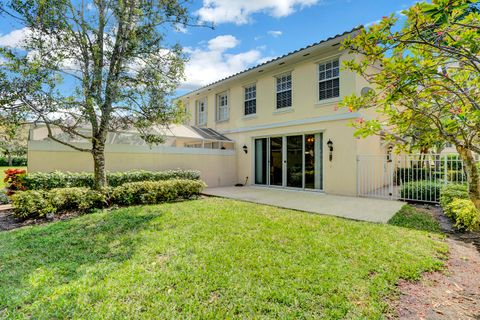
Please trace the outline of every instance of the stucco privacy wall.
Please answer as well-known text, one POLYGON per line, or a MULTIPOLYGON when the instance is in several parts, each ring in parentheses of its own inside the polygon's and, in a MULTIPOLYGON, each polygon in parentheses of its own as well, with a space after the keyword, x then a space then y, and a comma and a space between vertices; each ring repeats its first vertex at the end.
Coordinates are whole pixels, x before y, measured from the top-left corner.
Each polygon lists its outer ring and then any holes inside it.
MULTIPOLYGON (((139 146, 108 145, 106 149, 106 167, 108 171, 149 170, 156 171, 174 169, 192 169, 200 171, 202 180, 210 187, 231 186, 238 182, 237 177, 235 151, 231 150, 198 149, 163 147, 151 148, 139 146)), ((80 152, 53 142, 43 141, 29 141, 28 150, 28 172, 51 172, 57 170, 75 172, 93 172, 93 161, 90 153, 80 152)))

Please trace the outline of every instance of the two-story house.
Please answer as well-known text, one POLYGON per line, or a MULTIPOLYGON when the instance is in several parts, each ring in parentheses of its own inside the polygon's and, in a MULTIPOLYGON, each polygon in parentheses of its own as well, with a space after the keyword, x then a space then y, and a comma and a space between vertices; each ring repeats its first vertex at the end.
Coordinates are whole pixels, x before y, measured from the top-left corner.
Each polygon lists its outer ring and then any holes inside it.
POLYGON ((348 124, 356 119, 376 116, 368 110, 361 113, 351 112, 346 108, 338 109, 338 104, 342 97, 370 89, 365 79, 342 68, 342 61, 361 58, 350 55, 347 51, 339 50, 340 44, 345 37, 354 37, 361 28, 357 28, 305 47, 198 89, 180 97, 189 113, 189 125, 212 128, 235 142, 236 154, 236 172, 239 182, 244 182, 248 176, 248 184, 254 185, 324 191, 332 194, 353 195, 357 194, 357 154, 384 154, 386 150, 379 138, 358 139, 354 137, 354 129, 348 124))

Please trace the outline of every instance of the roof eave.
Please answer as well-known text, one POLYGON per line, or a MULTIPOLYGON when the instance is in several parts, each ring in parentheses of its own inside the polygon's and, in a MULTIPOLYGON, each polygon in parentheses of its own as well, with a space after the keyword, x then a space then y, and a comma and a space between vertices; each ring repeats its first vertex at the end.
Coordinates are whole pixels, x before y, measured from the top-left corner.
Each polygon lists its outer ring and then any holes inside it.
POLYGON ((281 56, 277 58, 270 60, 227 77, 197 89, 191 91, 176 98, 177 99, 184 99, 195 94, 197 95, 206 90, 212 89, 212 88, 221 84, 236 80, 241 77, 245 77, 257 71, 261 68, 266 68, 270 67, 279 63, 294 59, 301 55, 314 51, 320 46, 324 46, 330 42, 338 39, 355 33, 360 31, 364 26, 358 26, 349 31, 336 35, 307 46, 288 53, 281 56))

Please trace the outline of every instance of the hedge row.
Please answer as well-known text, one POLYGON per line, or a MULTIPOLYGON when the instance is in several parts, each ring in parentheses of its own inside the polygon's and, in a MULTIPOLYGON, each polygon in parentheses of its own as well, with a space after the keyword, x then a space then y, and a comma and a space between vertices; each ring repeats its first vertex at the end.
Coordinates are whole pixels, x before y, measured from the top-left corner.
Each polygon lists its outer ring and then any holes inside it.
MULTIPOLYGON (((22 177, 23 186, 28 190, 48 190, 56 188, 63 188, 78 187, 93 188, 94 184, 93 173, 79 173, 61 172, 58 171, 50 173, 28 173, 22 177)), ((152 171, 107 172, 107 179, 109 187, 117 187, 126 183, 146 181, 161 181, 175 179, 200 180, 200 175, 199 171, 193 170, 171 170, 167 171, 160 171, 156 172, 152 171)))
POLYGON ((98 191, 83 187, 65 188, 59 188, 48 190, 30 190, 16 193, 11 198, 14 215, 19 218, 29 218, 44 217, 48 215, 59 214, 69 211, 73 211, 83 213, 97 209, 115 205, 154 204, 182 199, 189 199, 200 194, 205 186, 204 182, 197 180, 173 179, 166 181, 149 181, 125 183, 124 185, 113 188, 108 188, 103 191, 98 191))
MULTIPOLYGON (((12 166, 27 166, 27 158, 25 157, 13 157, 12 160, 12 166)), ((0 156, 0 167, 5 167, 10 166, 8 160, 8 158, 2 156, 1 158, 0 156)))
POLYGON ((445 215, 451 219, 454 223, 455 227, 468 231, 480 230, 480 213, 476 208, 472 201, 469 198, 466 185, 456 184, 450 184, 445 186, 441 189, 440 204, 444 211, 445 215))
POLYGON ((437 180, 440 182, 445 180, 445 177, 448 182, 462 182, 466 181, 466 176, 462 170, 455 170, 449 169, 446 171, 434 171, 433 169, 421 168, 397 168, 395 174, 395 184, 400 185, 407 182, 416 181, 430 180, 432 181, 437 180))
POLYGON ((441 188, 443 184, 438 182, 425 180, 423 181, 412 181, 402 184, 400 191, 400 195, 402 199, 411 200, 421 201, 438 202, 440 195, 441 188))

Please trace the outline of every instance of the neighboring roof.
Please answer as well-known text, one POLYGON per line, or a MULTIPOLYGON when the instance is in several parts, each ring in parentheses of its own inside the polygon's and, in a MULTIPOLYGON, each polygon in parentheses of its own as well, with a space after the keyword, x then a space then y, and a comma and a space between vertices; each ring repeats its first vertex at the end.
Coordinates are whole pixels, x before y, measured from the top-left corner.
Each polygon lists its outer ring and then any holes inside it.
POLYGON ((203 138, 208 140, 227 141, 233 141, 231 140, 225 136, 210 128, 202 128, 194 126, 189 127, 194 130, 197 133, 203 138))
MULTIPOLYGON (((159 126, 151 128, 155 131, 168 137, 197 140, 219 141, 228 142, 234 142, 211 128, 202 128, 194 126, 172 124, 168 126, 162 127, 159 126)), ((125 141, 130 140, 139 142, 142 140, 138 135, 138 131, 133 129, 131 130, 111 132, 109 134, 108 144, 115 144, 120 142, 117 141, 122 141, 121 143, 125 143, 125 141), (138 139, 135 138, 136 135, 138 139)), ((38 126, 31 129, 29 140, 34 141, 39 141, 48 139, 48 132, 45 126, 38 126)), ((58 128, 53 130, 55 134, 69 141, 75 140, 77 142, 82 142, 79 137, 70 137, 58 128)), ((85 134, 89 134, 89 128, 84 128, 85 134)))
POLYGON ((196 92, 201 91, 211 86, 215 85, 233 78, 243 74, 265 66, 273 63, 277 61, 311 48, 320 45, 324 43, 344 36, 355 32, 365 27, 362 25, 354 28, 348 31, 343 32, 343 33, 332 36, 328 38, 312 44, 306 46, 278 57, 249 68, 237 73, 204 86, 197 89, 191 91, 178 97, 181 98, 189 95, 196 92))

